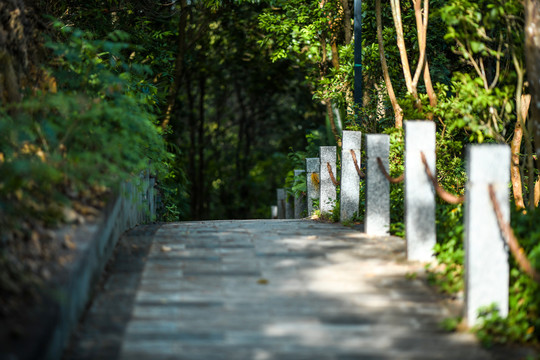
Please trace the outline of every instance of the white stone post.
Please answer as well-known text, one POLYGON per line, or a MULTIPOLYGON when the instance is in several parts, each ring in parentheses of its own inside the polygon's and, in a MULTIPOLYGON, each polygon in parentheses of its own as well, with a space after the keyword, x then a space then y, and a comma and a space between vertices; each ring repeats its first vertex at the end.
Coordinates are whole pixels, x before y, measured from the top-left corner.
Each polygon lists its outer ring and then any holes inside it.
POLYGON ((340 196, 340 220, 343 221, 351 220, 358 211, 359 209, 359 191, 360 177, 356 169, 351 152, 352 149, 355 153, 359 168, 361 163, 361 143, 362 133, 359 131, 343 131, 342 142, 341 173, 340 196))
MULTIPOLYGON (((302 218, 303 213, 307 210, 306 195, 304 194, 297 194, 299 195, 295 195, 294 202, 294 219, 298 219, 302 218)), ((305 175, 305 170, 294 170, 295 182, 296 183, 298 183, 297 177, 304 175, 305 175)))
POLYGON ((306 173, 307 195, 307 206, 308 216, 312 215, 314 210, 313 201, 315 200, 319 200, 320 196, 320 158, 306 158, 306 173))
POLYGON ((389 135, 375 134, 377 135, 366 135, 366 148, 367 162, 366 187, 365 232, 370 235, 386 235, 389 233, 390 221, 390 184, 379 168, 377 158, 380 158, 388 174, 389 172, 389 135))
POLYGON ((278 188, 277 191, 277 205, 278 209, 277 218, 280 219, 285 219, 286 217, 286 209, 285 211, 286 205, 285 206, 286 198, 286 193, 284 188, 278 188))
POLYGON ((329 215, 334 208, 335 202, 337 199, 337 192, 336 187, 332 181, 328 169, 328 164, 330 165, 333 176, 337 181, 336 160, 336 146, 322 146, 320 149, 320 209, 322 215, 329 215))
POLYGON ((271 208, 271 219, 278 219, 278 206, 276 205, 272 205, 271 208))
POLYGON ((435 123, 431 121, 405 121, 405 225, 407 248, 407 256, 408 260, 422 261, 426 262, 431 260, 433 255, 433 248, 436 242, 435 213, 435 192, 431 181, 427 175, 420 154, 424 153, 431 172, 435 177, 435 148, 436 144, 435 123))
POLYGON ((505 241, 501 234, 488 189, 489 184, 493 184, 497 200, 505 221, 510 222, 509 195, 510 167, 511 152, 508 145, 473 145, 468 148, 467 159, 467 167, 468 181, 466 189, 465 226, 465 302, 467 322, 470 326, 475 325, 477 321, 478 309, 495 303, 502 318, 508 315, 509 277, 508 253, 505 241))
POLYGON ((293 196, 289 193, 290 189, 285 189, 285 200, 286 198, 285 205, 285 218, 288 219, 293 219, 294 217, 294 201, 293 196))

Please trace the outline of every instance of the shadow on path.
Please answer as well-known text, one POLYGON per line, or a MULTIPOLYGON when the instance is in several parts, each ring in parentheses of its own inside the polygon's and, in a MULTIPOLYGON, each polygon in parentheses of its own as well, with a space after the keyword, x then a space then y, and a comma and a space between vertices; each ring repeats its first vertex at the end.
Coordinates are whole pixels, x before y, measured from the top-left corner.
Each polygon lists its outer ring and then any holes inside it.
POLYGON ((385 359, 492 359, 491 355, 479 347, 472 334, 446 334, 437 325, 448 313, 438 300, 438 296, 419 279, 407 280, 406 274, 420 269, 422 265, 406 263, 404 240, 396 237, 371 237, 340 225, 301 220, 224 221, 173 223, 156 226, 140 227, 126 234, 103 289, 94 302, 65 359, 262 359, 385 359))

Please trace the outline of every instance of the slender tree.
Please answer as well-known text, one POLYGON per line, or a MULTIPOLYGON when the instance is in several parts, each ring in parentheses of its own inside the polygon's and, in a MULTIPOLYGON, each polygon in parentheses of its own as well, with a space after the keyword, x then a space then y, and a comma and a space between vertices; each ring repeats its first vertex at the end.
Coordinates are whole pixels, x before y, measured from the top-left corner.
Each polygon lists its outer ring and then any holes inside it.
POLYGON ((398 102, 395 94, 390 76, 385 53, 384 47, 384 43, 382 31, 381 0, 376 0, 376 13, 377 33, 377 37, 379 48, 379 52, 382 70, 384 79, 393 110, 395 119, 395 127, 400 129, 403 125, 403 112, 398 102))
POLYGON ((531 111, 530 115, 531 129, 533 129, 534 135, 537 168, 540 168, 540 0, 525 0, 525 51, 527 74, 529 85, 529 89, 531 96, 531 111))
POLYGON ((420 0, 413 0, 414 11, 415 15, 418 41, 418 45, 419 53, 417 66, 413 76, 411 71, 411 67, 409 63, 403 28, 400 0, 390 0, 392 12, 397 38, 397 44, 399 51, 405 82, 408 92, 412 95, 416 103, 416 107, 420 109, 421 105, 418 95, 418 83, 421 75, 423 75, 424 82, 426 86, 426 90, 430 101, 430 105, 435 106, 437 102, 435 92, 432 85, 426 53, 427 32, 429 15, 429 0, 424 0, 423 8, 420 0))

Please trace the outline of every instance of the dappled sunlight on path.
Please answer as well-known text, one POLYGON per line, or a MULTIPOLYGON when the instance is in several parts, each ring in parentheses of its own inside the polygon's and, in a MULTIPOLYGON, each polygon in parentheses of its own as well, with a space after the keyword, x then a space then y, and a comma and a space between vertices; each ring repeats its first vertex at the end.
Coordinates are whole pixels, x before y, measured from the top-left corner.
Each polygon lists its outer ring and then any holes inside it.
POLYGON ((404 240, 396 237, 369 237, 353 229, 337 225, 303 220, 225 221, 174 223, 162 225, 155 235, 133 304, 132 315, 123 335, 119 359, 417 359, 490 359, 490 355, 479 348, 471 334, 448 334, 439 329, 438 324, 448 313, 440 303, 436 294, 419 279, 408 279, 407 274, 421 269, 422 265, 405 262, 404 240))

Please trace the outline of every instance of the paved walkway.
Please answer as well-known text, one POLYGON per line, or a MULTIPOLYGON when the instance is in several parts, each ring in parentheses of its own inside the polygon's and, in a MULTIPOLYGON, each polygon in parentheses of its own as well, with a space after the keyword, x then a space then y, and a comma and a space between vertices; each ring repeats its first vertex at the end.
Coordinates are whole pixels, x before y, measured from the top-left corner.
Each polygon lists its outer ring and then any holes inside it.
POLYGON ((274 359, 278 360, 351 359, 395 360, 404 359, 491 359, 490 355, 478 347, 471 334, 448 334, 438 328, 438 321, 449 315, 437 300, 437 296, 418 279, 407 279, 406 274, 422 267, 405 263, 404 240, 394 237, 371 238, 355 230, 340 225, 301 220, 271 220, 265 221, 226 221, 175 223, 137 228, 124 239, 121 249, 129 249, 128 255, 120 253, 101 294, 96 299, 65 359, 111 359, 134 360, 186 359, 201 360, 226 359, 274 359))

